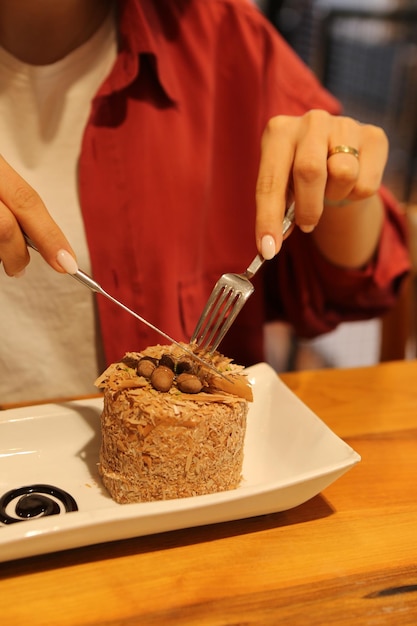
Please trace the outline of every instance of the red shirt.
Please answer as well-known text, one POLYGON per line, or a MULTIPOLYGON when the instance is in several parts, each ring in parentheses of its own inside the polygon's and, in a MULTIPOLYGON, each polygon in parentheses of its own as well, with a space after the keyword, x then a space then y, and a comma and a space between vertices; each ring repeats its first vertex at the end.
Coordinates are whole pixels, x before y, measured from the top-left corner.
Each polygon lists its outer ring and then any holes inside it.
MULTIPOLYGON (((268 119, 277 114, 299 115, 315 107, 338 113, 339 107, 250 1, 237 0, 119 0, 119 53, 113 70, 97 94, 83 140, 79 166, 80 195, 94 276, 110 293, 176 339, 188 341, 214 283, 225 271, 243 272, 256 253, 254 231, 255 207, 255 183, 259 164, 261 135, 268 119)), ((402 222, 393 200, 387 196, 385 224, 376 261, 362 270, 343 270, 329 265, 315 249, 311 238, 296 229, 273 261, 267 263, 255 279, 255 291, 222 344, 220 350, 243 365, 263 360, 262 325, 267 318, 288 320, 300 336, 313 336, 333 329, 339 322, 380 315, 393 300, 400 276, 409 268, 402 222)), ((108 362, 118 360, 127 350, 137 350, 162 340, 158 335, 98 295, 101 330, 108 362)))

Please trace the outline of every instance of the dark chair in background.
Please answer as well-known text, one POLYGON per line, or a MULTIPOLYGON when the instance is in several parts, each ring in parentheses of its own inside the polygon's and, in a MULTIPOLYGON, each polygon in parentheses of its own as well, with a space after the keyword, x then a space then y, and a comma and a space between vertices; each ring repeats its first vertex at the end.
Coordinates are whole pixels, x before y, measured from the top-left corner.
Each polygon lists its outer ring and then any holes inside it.
POLYGON ((311 36, 313 32, 314 10, 315 0, 263 0, 261 4, 264 12, 268 18, 286 40, 297 52, 300 57, 309 65, 310 50, 315 46, 311 36))
POLYGON ((264 11, 269 20, 276 25, 278 23, 280 11, 285 1, 286 0, 271 0, 264 2, 265 6, 264 11))

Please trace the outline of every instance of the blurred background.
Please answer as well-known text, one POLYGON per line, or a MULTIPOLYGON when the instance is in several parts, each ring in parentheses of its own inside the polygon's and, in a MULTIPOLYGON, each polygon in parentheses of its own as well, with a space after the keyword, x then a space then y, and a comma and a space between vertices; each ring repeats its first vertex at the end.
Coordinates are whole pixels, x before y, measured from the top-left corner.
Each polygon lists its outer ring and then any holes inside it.
MULTIPOLYGON (((410 250, 417 272, 417 0, 256 0, 259 7, 325 86, 342 102, 345 114, 364 122, 374 123, 384 128, 390 140, 390 154, 384 182, 403 204, 409 226, 410 250)), ((266 344, 269 362, 279 371, 320 367, 344 367, 374 364, 379 361, 416 357, 416 279, 414 274, 405 288, 397 308, 383 319, 343 324, 334 332, 312 341, 301 341, 291 335, 291 330, 277 323, 266 329, 266 344)))

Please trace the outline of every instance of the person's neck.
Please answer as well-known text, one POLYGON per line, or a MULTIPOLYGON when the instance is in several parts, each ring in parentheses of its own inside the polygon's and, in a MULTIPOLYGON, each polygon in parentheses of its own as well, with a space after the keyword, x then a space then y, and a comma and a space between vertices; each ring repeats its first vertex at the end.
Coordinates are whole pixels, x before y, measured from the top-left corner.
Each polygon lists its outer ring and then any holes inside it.
POLYGON ((112 4, 111 0, 0 0, 0 46, 17 58, 26 63, 34 65, 45 65, 53 63, 61 59, 87 41, 98 29, 107 15, 112 4))

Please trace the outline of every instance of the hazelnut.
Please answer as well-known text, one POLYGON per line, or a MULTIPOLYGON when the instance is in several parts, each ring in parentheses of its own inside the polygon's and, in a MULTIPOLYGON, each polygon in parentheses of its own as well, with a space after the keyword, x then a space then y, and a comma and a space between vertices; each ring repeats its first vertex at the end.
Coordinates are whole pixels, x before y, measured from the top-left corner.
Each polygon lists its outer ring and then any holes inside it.
POLYGON ((167 392, 171 387, 173 382, 174 376, 174 372, 170 368, 160 365, 153 370, 151 377, 151 383, 154 388, 159 391, 163 392, 167 392))
POLYGON ((155 369, 157 365, 156 360, 151 357, 144 357, 140 359, 137 365, 137 369, 136 370, 138 375, 150 379, 152 374, 155 369))
POLYGON ((121 361, 125 366, 131 368, 131 369, 135 369, 136 368, 138 363, 138 359, 129 355, 125 355, 121 361))
POLYGON ((175 367, 175 362, 171 355, 167 353, 166 353, 161 356, 161 357, 159 361, 159 365, 167 367, 173 371, 174 371, 175 367))
POLYGON ((185 393, 194 394, 199 393, 201 390, 203 385, 199 378, 196 375, 188 373, 181 373, 177 378, 177 385, 180 390, 185 393))
POLYGON ((193 366, 190 360, 182 359, 177 363, 176 370, 177 375, 179 375, 186 372, 187 373, 191 373, 193 369, 193 366))

